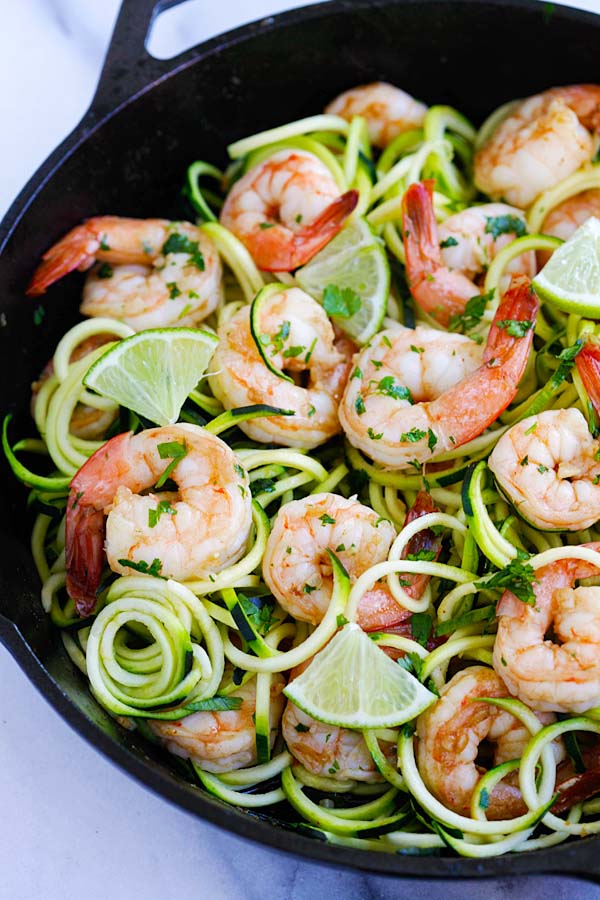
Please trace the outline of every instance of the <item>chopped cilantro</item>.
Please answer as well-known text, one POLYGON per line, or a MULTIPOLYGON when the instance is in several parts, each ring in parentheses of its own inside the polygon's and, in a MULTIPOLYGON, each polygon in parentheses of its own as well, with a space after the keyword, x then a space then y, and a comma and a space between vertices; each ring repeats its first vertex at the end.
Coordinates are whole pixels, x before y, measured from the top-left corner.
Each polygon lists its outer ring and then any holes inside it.
POLYGON ((311 417, 316 413, 316 408, 312 405, 311 405, 306 416, 311 417))
POLYGON ((486 306, 489 301, 493 299, 494 291, 492 290, 484 295, 477 295, 467 301, 464 313, 452 316, 450 320, 449 327, 451 331, 461 331, 465 332, 472 329, 479 323, 485 312, 486 306))
POLYGON ((362 396, 360 394, 356 399, 354 404, 357 414, 360 415, 365 414, 366 410, 365 404, 362 396))
POLYGON ((433 627, 433 622, 431 616, 423 612, 418 613, 413 613, 410 618, 410 623, 412 638, 425 647, 430 637, 433 627))
POLYGON ((357 379, 362 379, 363 375, 362 371, 359 367, 355 367, 350 377, 350 380, 357 379))
POLYGON ((154 558, 150 565, 146 561, 134 562, 127 559, 119 559, 118 562, 121 566, 128 567, 140 573, 150 575, 150 576, 163 578, 164 576, 161 575, 162 563, 160 559, 154 558))
POLYGON ((509 319, 505 320, 500 320, 496 323, 498 327, 506 331, 509 336, 521 338, 524 337, 528 331, 532 329, 534 325, 533 321, 527 320, 520 320, 509 319))
POLYGON ((484 233, 491 234, 495 241, 501 234, 514 234, 516 238, 524 236, 527 232, 526 224, 520 217, 508 214, 492 217, 486 217, 487 221, 484 233))
POLYGON ((39 304, 34 310, 33 315, 33 319, 34 325, 38 326, 41 325, 45 315, 45 309, 39 304))
POLYGON ((271 493, 275 491, 276 487, 276 481, 272 478, 265 477, 263 478, 257 478, 251 482, 250 486, 251 492, 253 497, 261 493, 271 493))
POLYGON ((319 518, 323 526, 327 524, 336 524, 336 520, 330 516, 326 513, 323 513, 319 518))
POLYGON ((519 461, 519 465, 523 467, 527 466, 529 463, 528 455, 526 455, 519 461))
POLYGON ((105 234, 101 236, 100 241, 100 250, 105 251, 109 251, 110 247, 107 241, 107 237, 105 234))
POLYGON ((417 442, 421 440, 425 437, 427 433, 415 427, 414 427, 408 432, 400 434, 400 442, 404 442, 413 443, 417 442))
POLYGON ((411 351, 416 353, 421 354, 425 352, 425 348, 423 347, 418 347, 414 345, 410 346, 411 351))
POLYGON ((343 552, 346 550, 345 544, 341 543, 335 549, 335 551, 336 553, 343 552))
POLYGON ((310 594, 316 590, 316 586, 312 586, 307 583, 305 583, 303 588, 303 592, 306 594, 310 594))
POLYGON ((170 299, 175 299, 181 295, 181 291, 178 286, 176 282, 171 282, 166 284, 166 286, 169 290, 169 295, 170 299))
POLYGON ((379 440, 383 437, 383 433, 377 433, 377 435, 371 427, 370 426, 367 430, 368 437, 372 440, 379 440))
POLYGON ((276 223, 266 222, 261 222, 259 226, 260 229, 263 230, 269 229, 275 226, 276 223))
POLYGON ((176 442, 158 443, 157 449, 161 459, 172 459, 156 483, 156 488, 161 488, 170 476, 173 470, 180 460, 186 456, 188 451, 185 443, 176 442))
POLYGON ((97 273, 98 278, 103 279, 110 279, 113 275, 113 270, 112 266, 108 263, 102 263, 99 267, 97 273))
POLYGON ((539 465, 538 465, 537 469, 540 474, 543 474, 547 472, 549 468, 542 464, 541 464, 539 465))
POLYGON ((317 343, 317 337, 315 337, 312 342, 305 356, 305 361, 307 365, 309 363, 316 345, 317 343))
POLYGON ((238 593, 238 601, 247 619, 257 634, 265 636, 269 631, 279 620, 273 616, 275 607, 275 603, 263 597, 248 597, 242 593, 238 593))
POLYGON ((166 255, 174 253, 187 253, 190 257, 190 261, 195 267, 201 271, 205 271, 205 264, 203 254, 199 249, 199 245, 197 241, 191 241, 187 236, 177 233, 172 233, 162 246, 162 253, 166 255))
POLYGON ((198 293, 196 291, 192 290, 188 290, 188 297, 191 299, 199 299, 200 297, 198 293))
POLYGON ((396 399, 406 400, 411 404, 414 402, 409 388, 403 385, 397 384, 393 376, 386 376, 379 381, 376 392, 390 397, 396 399))
POLYGON ((535 605, 535 595, 532 584, 537 583, 535 572, 530 564, 520 559, 514 559, 505 567, 493 575, 488 580, 475 583, 477 589, 501 588, 508 589, 521 601, 530 605, 535 605))
POLYGON ((388 336, 384 334, 381 338, 382 342, 389 348, 393 347, 392 346, 391 342, 388 336))
POLYGON ((399 658, 397 662, 400 666, 416 676, 418 678, 420 678, 423 663, 421 658, 417 653, 411 652, 399 658))
POLYGON ((430 561, 434 560, 436 556, 436 552, 432 550, 426 550, 422 549, 415 553, 408 553, 406 557, 407 560, 416 561, 430 561))
POLYGON ((352 289, 348 287, 341 289, 332 283, 326 286, 323 296, 322 305, 328 315, 344 318, 350 318, 360 310, 362 303, 359 295, 352 289))
POLYGON ((161 500, 155 509, 148 509, 148 524, 150 528, 154 528, 163 514, 177 515, 177 510, 173 508, 167 500, 161 500))
POLYGON ((454 237, 450 236, 449 237, 441 241, 439 245, 441 249, 444 249, 455 246, 458 246, 458 241, 454 237))
POLYGON ((236 463, 234 463, 234 470, 240 477, 244 477, 245 473, 244 470, 240 464, 236 463))
POLYGON ((437 437, 430 427, 427 434, 428 436, 428 446, 429 450, 433 453, 433 451, 438 441, 437 437))
POLYGON ((336 619, 336 623, 338 628, 341 628, 347 624, 348 624, 348 620, 343 614, 339 614, 336 619))
POLYGON ((285 349, 282 354, 284 358, 294 358, 298 356, 305 350, 305 346, 293 346, 285 349))
POLYGON ((302 723, 299 723, 295 725, 295 730, 299 733, 305 733, 310 731, 310 727, 302 723))
POLYGON ((340 768, 339 763, 336 759, 328 770, 328 773, 331 775, 335 774, 339 769, 340 768))

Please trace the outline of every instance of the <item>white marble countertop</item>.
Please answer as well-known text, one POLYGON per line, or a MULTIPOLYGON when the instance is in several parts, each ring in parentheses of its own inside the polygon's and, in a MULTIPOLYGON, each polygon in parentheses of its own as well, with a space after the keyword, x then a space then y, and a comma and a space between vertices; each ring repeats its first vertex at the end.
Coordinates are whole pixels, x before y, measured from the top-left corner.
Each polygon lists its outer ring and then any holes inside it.
MULTIPOLYGON (((116 769, 70 729, 36 692, 6 651, 0 646, 0 898, 14 900, 107 900, 138 896, 148 900, 191 897, 214 900, 247 900, 268 896, 269 900, 310 900, 324 896, 334 900, 348 897, 393 898, 409 894, 413 900, 489 900, 538 898, 599 900, 600 888, 569 879, 546 877, 483 882, 410 882, 336 870, 289 857, 232 836, 167 804, 116 769)), ((35 168, 76 123, 90 101, 118 7, 118 0, 0 0, 0 122, 0 216, 35 168)), ((237 24, 299 5, 293 0, 224 0, 192 0, 184 7, 166 14, 150 43, 156 55, 166 56, 237 24)), ((600 0, 580 0, 572 4, 600 13, 600 0)))

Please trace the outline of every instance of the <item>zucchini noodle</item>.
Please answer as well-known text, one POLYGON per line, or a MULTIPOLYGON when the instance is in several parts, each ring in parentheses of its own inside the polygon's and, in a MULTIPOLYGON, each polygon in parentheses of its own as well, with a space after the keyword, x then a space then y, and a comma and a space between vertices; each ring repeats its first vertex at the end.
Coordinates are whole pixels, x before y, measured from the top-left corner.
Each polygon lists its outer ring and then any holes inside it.
MULTIPOLYGON (((484 347, 516 259, 554 253, 564 242, 543 232, 547 214, 583 191, 600 188, 600 164, 591 161, 535 198, 523 215, 488 215, 475 237, 453 224, 439 251, 435 225, 484 202, 475 178, 482 150, 501 122, 519 111, 512 101, 492 113, 477 132, 459 110, 441 104, 424 109, 383 147, 372 146, 372 109, 346 117, 322 113, 241 138, 230 145, 227 169, 197 158, 188 168, 183 194, 224 266, 222 286, 202 329, 245 341, 237 314, 250 305, 251 342, 240 351, 240 394, 230 397, 221 376, 234 374, 214 357, 182 405, 178 422, 227 447, 228 471, 209 476, 216 507, 200 510, 210 522, 208 534, 193 533, 194 552, 219 531, 220 477, 236 478, 247 518, 232 552, 188 570, 184 580, 168 579, 170 556, 191 552, 183 536, 189 508, 178 478, 194 460, 186 440, 157 444, 167 469, 138 493, 129 486, 134 463, 120 466, 112 497, 103 495, 104 473, 80 492, 81 468, 111 438, 130 430, 136 437, 154 424, 84 385, 89 368, 134 330, 116 318, 87 318, 64 333, 34 390, 32 435, 18 438, 23 416, 10 412, 4 419, 1 444, 13 473, 29 491, 32 558, 39 576, 41 607, 61 633, 64 650, 100 705, 124 728, 135 729, 161 751, 189 758, 187 776, 195 786, 247 814, 265 816, 323 841, 361 851, 458 854, 480 860, 511 852, 530 852, 600 831, 600 801, 591 786, 582 800, 576 787, 591 781, 600 748, 600 684, 597 705, 574 715, 547 701, 562 717, 541 720, 525 703, 511 696, 470 696, 450 719, 442 753, 455 756, 446 778, 456 786, 470 765, 470 789, 458 800, 445 788, 426 739, 432 720, 453 706, 451 691, 465 673, 502 680, 503 631, 518 629, 519 616, 541 614, 548 566, 600 571, 598 523, 537 527, 511 485, 497 475, 496 457, 525 419, 577 411, 597 442, 598 416, 579 353, 600 339, 600 323, 576 305, 571 313, 543 297, 535 323, 512 318, 497 323, 493 335, 531 340, 531 350, 499 415, 487 429, 464 428, 463 443, 402 424, 400 445, 415 445, 415 460, 398 468, 375 460, 401 460, 361 442, 338 411, 347 382, 362 378, 363 353, 404 329, 456 330, 484 347), (288 149, 317 157, 330 193, 357 192, 334 202, 329 216, 352 209, 339 243, 326 244, 285 273, 277 255, 265 261, 219 219, 229 189, 275 154, 288 149), (435 276, 416 268, 402 223, 410 185, 432 179, 427 240, 435 276), (452 317, 419 308, 417 282, 454 276, 468 277, 474 296, 452 317), (131 551, 115 565, 109 549, 118 494, 128 492, 149 506, 132 526, 131 551), (487 713, 518 728, 518 742, 484 769, 475 753, 487 713), (302 286, 305 296, 275 334, 268 334, 259 312, 302 286), (388 673, 372 685, 359 650, 325 665, 348 634, 388 673), (97 561, 91 552, 102 553, 102 568, 85 609, 77 593, 97 561), (326 353, 312 336, 311 303, 331 338, 326 353), (508 787, 518 798, 518 815, 489 807, 508 787), (349 518, 307 515, 331 496, 349 518), (374 713, 398 677, 394 714, 374 713), (319 415, 331 405, 333 425, 318 445, 319 415), (331 358, 344 374, 325 390, 331 358), (97 432, 78 428, 79 417, 90 414, 97 432), (477 257, 476 275, 462 259, 466 252, 477 257), (83 565, 79 543, 82 518, 86 528, 83 565), (107 516, 106 545, 96 540, 107 516), (276 430, 263 437, 261 418, 276 430), (291 439, 277 421, 297 429, 291 439), (345 719, 341 701, 355 707, 345 719)), ((464 410, 450 407, 457 392, 433 398, 408 385, 412 376, 437 383, 447 365, 441 349, 432 374, 415 336, 401 385, 383 371, 367 401, 383 409, 381 427, 364 429, 373 442, 431 398, 454 420, 487 412, 487 382, 464 410)), ((529 463, 534 450, 514 462, 519 475, 545 477, 543 501, 557 505, 582 477, 591 491, 598 483, 599 449, 590 460, 529 463)), ((309 187, 311 219, 279 217, 263 200, 260 182, 241 204, 241 213, 265 214, 255 229, 266 245, 280 233, 300 245, 311 237, 315 187, 309 187)), ((207 263, 196 243, 173 231, 175 253, 203 272, 207 263)), ((267 193, 277 194, 284 180, 272 165, 267 193)), ((487 357, 477 376, 504 363, 487 357)), ((353 406, 358 417, 367 411, 362 395, 353 406)), ((171 280, 167 302, 182 293, 171 280)), ((155 279, 170 250, 163 244, 155 279)), ((535 420, 526 433, 541 442, 535 420)), ((537 643, 550 644, 552 625, 537 643)), ((598 589, 596 575, 583 588, 598 589)))

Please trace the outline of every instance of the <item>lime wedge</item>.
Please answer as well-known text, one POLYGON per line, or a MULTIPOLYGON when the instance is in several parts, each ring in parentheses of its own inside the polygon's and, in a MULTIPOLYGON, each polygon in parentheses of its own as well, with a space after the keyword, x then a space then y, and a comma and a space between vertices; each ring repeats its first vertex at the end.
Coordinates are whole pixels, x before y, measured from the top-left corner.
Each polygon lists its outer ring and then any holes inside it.
POLYGON ((547 263, 533 280, 533 285, 539 295, 562 310, 571 313, 600 318, 600 219, 591 217, 563 244, 554 252, 547 263))
POLYGON ((177 421, 184 401, 205 372, 219 339, 215 335, 201 330, 186 328, 168 328, 142 331, 115 344, 93 364, 82 381, 86 386, 160 425, 172 424, 177 421))
POLYGON ((361 218, 355 218, 303 267, 296 271, 295 277, 300 287, 322 304, 325 291, 331 284, 341 291, 348 288, 360 298, 360 306, 354 314, 348 317, 332 315, 333 321, 358 344, 366 344, 380 329, 386 310, 390 284, 390 269, 383 245, 373 232, 367 222, 361 218))
POLYGON ((291 682, 284 690, 287 697, 311 717, 329 724, 356 729, 390 727, 405 723, 419 714, 437 698, 406 670, 386 656, 357 624, 351 623, 344 626, 324 649, 317 654, 305 671, 291 682))

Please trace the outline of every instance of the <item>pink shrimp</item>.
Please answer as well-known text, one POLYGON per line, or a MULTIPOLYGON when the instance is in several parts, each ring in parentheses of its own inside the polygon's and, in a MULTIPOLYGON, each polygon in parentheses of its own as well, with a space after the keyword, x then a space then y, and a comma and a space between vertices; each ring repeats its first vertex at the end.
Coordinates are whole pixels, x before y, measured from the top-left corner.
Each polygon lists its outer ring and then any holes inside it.
POLYGON ((491 327, 481 365, 440 393, 419 395, 397 378, 402 364, 402 353, 411 357, 412 371, 419 365, 413 359, 426 356, 424 352, 414 353, 414 345, 423 347, 413 330, 389 331, 374 338, 370 346, 354 357, 355 368, 362 375, 348 381, 339 411, 342 427, 351 443, 378 463, 393 468, 403 468, 435 459, 436 455, 460 446, 478 436, 497 419, 515 397, 528 360, 533 337, 533 328, 539 303, 526 276, 514 276, 509 290, 502 299, 491 327), (503 327, 507 321, 523 322, 524 336, 514 337, 503 327), (393 375, 384 383, 381 378, 388 366, 393 375), (379 361, 384 365, 374 368, 379 361))
POLYGON ((313 153, 297 150, 282 150, 250 169, 230 190, 221 213, 220 222, 243 242, 259 268, 265 271, 291 271, 305 264, 340 231, 344 222, 357 205, 358 193, 352 189, 340 196, 339 188, 329 169, 313 153))
POLYGON ((66 515, 66 553, 67 589, 81 615, 93 611, 105 556, 111 569, 121 574, 131 574, 132 570, 158 574, 182 581, 196 577, 208 577, 234 562, 243 554, 251 527, 251 500, 247 476, 227 444, 195 425, 179 424, 147 430, 135 435, 130 432, 113 437, 86 462, 72 480, 66 515), (141 494, 145 490, 153 488, 173 463, 168 476, 178 484, 178 492, 141 494), (106 542, 104 546, 104 520, 106 514, 106 542))
POLYGON ((138 331, 155 327, 197 325, 216 308, 222 297, 222 269, 218 253, 213 243, 199 227, 190 223, 152 219, 142 220, 109 216, 90 218, 73 229, 45 253, 31 280, 27 293, 31 296, 41 295, 55 282, 76 269, 86 271, 97 261, 104 265, 92 269, 85 283, 81 312, 86 315, 118 318, 138 331))
MULTIPOLYGON (((411 292, 418 305, 446 328, 453 317, 464 312, 467 301, 480 294, 480 288, 473 278, 483 273, 496 254, 516 237, 515 231, 495 233, 489 222, 514 223, 515 228, 525 229, 525 221, 521 210, 499 203, 476 206, 450 217, 438 228, 433 206, 433 179, 410 185, 403 198, 403 227, 407 274, 411 292), (449 247, 441 247, 450 238, 449 247)), ((531 252, 521 255, 510 263, 506 271, 510 274, 525 274, 531 277, 535 274, 535 254, 531 252)))
MULTIPOLYGON (((600 589, 596 586, 574 586, 576 581, 598 575, 599 569, 590 562, 573 558, 562 558, 536 571, 533 586, 535 605, 525 603, 506 590, 497 606, 498 629, 493 656, 494 668, 511 692, 534 710, 580 714, 600 704, 600 656, 598 652, 600 637, 600 589), (548 634, 556 634, 556 640, 548 638, 548 634)), ((600 551, 600 542, 581 545, 596 552, 600 551)))

